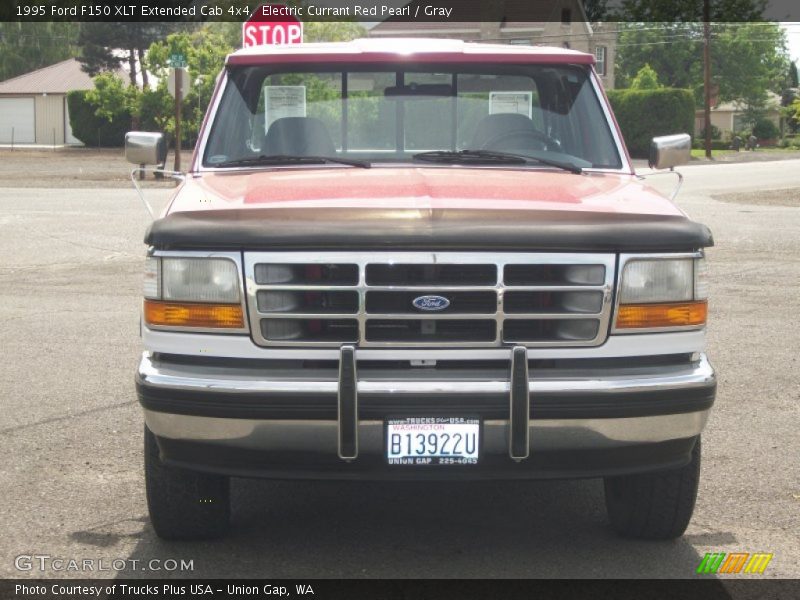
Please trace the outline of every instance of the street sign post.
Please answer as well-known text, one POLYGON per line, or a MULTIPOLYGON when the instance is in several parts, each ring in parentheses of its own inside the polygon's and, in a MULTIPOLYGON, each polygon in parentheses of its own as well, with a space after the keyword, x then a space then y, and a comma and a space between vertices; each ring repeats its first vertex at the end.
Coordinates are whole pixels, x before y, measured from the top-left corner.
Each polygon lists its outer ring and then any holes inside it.
POLYGON ((175 148, 174 171, 181 171, 181 158, 180 160, 181 139, 182 102, 190 87, 190 81, 187 70, 185 66, 186 61, 184 55, 172 55, 170 58, 170 63, 185 65, 181 67, 174 67, 170 69, 168 80, 168 91, 175 99, 175 148), (174 62, 173 57, 179 57, 174 62))
POLYGON ((181 96, 185 97, 188 93, 191 87, 191 83, 188 72, 186 68, 173 68, 175 69, 170 69, 167 84, 168 82, 168 90, 169 94, 175 97, 177 87, 180 87, 181 96))
POLYGON ((243 48, 264 45, 282 45, 303 43, 303 24, 285 5, 273 4, 265 4, 258 7, 242 26, 243 48))
POLYGON ((168 65, 172 68, 185 68, 188 66, 186 56, 182 53, 171 53, 168 60, 168 65))

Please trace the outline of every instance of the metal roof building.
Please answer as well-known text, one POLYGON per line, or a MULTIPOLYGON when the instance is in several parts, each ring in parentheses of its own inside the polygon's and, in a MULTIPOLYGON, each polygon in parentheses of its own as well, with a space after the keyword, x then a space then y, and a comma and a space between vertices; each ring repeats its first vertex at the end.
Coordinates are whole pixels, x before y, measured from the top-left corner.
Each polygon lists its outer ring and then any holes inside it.
POLYGON ((91 76, 81 70, 81 65, 76 59, 72 58, 55 64, 0 82, 0 144, 24 145, 28 144, 51 145, 76 144, 81 143, 71 133, 66 96, 68 92, 74 90, 91 89, 93 85, 91 76))

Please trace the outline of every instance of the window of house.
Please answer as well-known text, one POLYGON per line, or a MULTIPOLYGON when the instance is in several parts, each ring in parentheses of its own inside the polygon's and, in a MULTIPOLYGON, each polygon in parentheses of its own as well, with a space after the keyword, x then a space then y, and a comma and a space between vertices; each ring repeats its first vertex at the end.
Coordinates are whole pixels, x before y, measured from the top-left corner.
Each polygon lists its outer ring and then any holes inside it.
POLYGON ((597 46, 595 49, 596 65, 595 67, 597 72, 601 75, 607 75, 607 50, 606 46, 597 46))
POLYGON ((569 8, 563 8, 561 11, 561 21, 562 25, 569 25, 571 22, 571 9, 569 8))

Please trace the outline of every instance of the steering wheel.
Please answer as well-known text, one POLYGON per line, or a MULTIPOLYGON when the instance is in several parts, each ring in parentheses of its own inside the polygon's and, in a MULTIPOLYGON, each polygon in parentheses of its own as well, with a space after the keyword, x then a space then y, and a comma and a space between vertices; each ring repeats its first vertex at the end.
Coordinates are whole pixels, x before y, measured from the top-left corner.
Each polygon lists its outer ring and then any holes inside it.
POLYGON ((530 142, 543 145, 545 150, 560 150, 561 145, 559 141, 537 130, 520 130, 500 133, 488 139, 481 145, 481 149, 486 150, 507 150, 509 145, 514 146, 508 142, 516 141, 517 143, 524 142, 528 142, 528 144, 520 144, 520 149, 525 150, 531 150, 530 142))

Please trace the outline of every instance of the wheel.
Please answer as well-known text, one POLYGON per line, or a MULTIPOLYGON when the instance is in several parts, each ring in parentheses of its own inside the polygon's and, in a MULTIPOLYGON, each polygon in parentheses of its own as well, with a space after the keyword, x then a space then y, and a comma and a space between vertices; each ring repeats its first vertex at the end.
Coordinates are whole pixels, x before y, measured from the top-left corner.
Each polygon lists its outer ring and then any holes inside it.
POLYGON ((168 466, 162 463, 154 434, 145 426, 144 441, 144 457, 146 492, 150 519, 157 536, 169 540, 193 540, 219 538, 228 531, 230 518, 229 477, 210 475, 168 466))
POLYGON ((664 540, 680 537, 685 531, 693 513, 699 482, 701 455, 701 444, 699 436, 688 464, 680 468, 648 473, 605 478, 605 501, 612 528, 621 536, 629 538, 651 540, 664 540))

